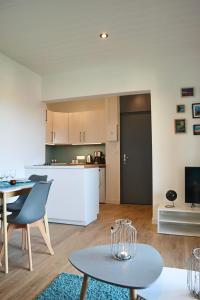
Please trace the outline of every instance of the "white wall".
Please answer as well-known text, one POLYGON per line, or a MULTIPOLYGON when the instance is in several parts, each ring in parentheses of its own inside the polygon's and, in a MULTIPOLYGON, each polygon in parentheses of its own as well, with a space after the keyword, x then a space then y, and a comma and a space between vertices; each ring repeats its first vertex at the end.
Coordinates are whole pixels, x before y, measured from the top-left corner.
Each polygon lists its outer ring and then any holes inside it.
POLYGON ((48 100, 83 96, 118 93, 120 94, 129 92, 151 90, 152 108, 152 131, 153 153, 153 187, 154 217, 156 217, 156 209, 158 204, 163 202, 167 189, 175 189, 178 193, 178 202, 184 202, 184 167, 187 165, 200 165, 200 136, 193 136, 192 131, 192 123, 200 124, 200 121, 192 119, 191 108, 191 103, 196 102, 200 102, 200 62, 199 55, 195 50, 195 45, 188 45, 187 49, 177 48, 176 51, 166 49, 159 53, 151 53, 139 58, 126 61, 124 59, 113 65, 91 67, 85 70, 62 74, 45 76, 43 79, 43 99, 48 100), (187 134, 174 134, 174 118, 186 118, 187 122, 187 134), (181 99, 180 94, 180 87, 194 86, 196 93, 195 97, 181 99), (176 114, 176 104, 186 104, 186 114, 176 114))
POLYGON ((43 104, 41 101, 41 78, 39 76, 0 53, 0 171, 8 170, 13 167, 17 172, 17 176, 24 176, 24 165, 28 164, 32 164, 44 161, 45 150, 44 147, 44 109, 43 104))

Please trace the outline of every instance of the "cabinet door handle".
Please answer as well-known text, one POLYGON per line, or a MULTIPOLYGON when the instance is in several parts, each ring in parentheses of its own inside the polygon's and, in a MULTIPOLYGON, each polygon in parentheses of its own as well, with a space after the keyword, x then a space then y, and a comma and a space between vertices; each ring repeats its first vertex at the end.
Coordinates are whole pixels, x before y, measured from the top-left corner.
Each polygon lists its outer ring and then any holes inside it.
POLYGON ((55 143, 56 135, 55 130, 54 132, 54 141, 55 143))
POLYGON ((85 143, 85 131, 83 131, 83 140, 85 143))
POLYGON ((81 134, 81 130, 80 132, 80 143, 81 141, 82 137, 81 134))
POLYGON ((53 144, 54 136, 53 131, 51 131, 51 141, 53 144))

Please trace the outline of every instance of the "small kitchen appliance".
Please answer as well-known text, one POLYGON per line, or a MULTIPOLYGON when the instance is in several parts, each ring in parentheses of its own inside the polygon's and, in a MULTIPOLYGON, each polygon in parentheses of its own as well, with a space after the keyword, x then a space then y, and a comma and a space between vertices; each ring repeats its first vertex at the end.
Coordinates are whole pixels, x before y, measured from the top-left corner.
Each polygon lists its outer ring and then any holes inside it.
POLYGON ((93 163, 93 159, 92 155, 88 154, 86 158, 86 163, 88 164, 92 164, 93 163))
POLYGON ((94 163, 97 164, 105 164, 105 156, 102 151, 95 151, 94 154, 94 163))

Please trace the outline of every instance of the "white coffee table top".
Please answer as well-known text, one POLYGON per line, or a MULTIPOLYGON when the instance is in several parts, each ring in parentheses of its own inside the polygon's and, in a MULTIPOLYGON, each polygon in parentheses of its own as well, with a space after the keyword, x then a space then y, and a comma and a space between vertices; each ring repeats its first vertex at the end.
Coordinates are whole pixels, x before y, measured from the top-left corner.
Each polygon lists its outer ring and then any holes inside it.
POLYGON ((183 269, 172 268, 168 268, 164 267, 162 272, 159 278, 148 288, 141 290, 138 291, 138 294, 148 300, 194 300, 187 287, 187 270, 183 269))
POLYGON ((105 245, 82 249, 73 253, 69 258, 69 260, 74 267, 83 273, 98 280, 117 285, 124 287, 139 289, 147 287, 153 283, 160 275, 162 271, 163 267, 163 260, 161 256, 158 251, 151 246, 146 244, 137 244, 136 249, 136 255, 133 259, 122 261, 117 260, 112 257, 111 252, 110 245, 105 245))

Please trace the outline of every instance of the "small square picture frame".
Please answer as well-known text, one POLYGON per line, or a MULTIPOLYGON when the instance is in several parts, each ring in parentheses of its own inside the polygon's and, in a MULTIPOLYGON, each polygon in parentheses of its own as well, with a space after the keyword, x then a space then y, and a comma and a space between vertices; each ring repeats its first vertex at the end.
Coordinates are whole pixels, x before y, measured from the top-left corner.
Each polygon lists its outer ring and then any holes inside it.
POLYGON ((179 113, 185 113, 185 104, 180 104, 176 105, 176 112, 179 113))
POLYGON ((185 88, 181 88, 181 97, 193 97, 194 95, 194 87, 183 87, 185 88))
POLYGON ((186 120, 184 119, 175 119, 174 121, 175 133, 177 134, 182 133, 186 133, 186 120))
POLYGON ((194 124, 193 127, 193 135, 200 135, 200 124, 194 124))
POLYGON ((195 118, 200 118, 200 103, 193 103, 192 106, 192 117, 195 118))

